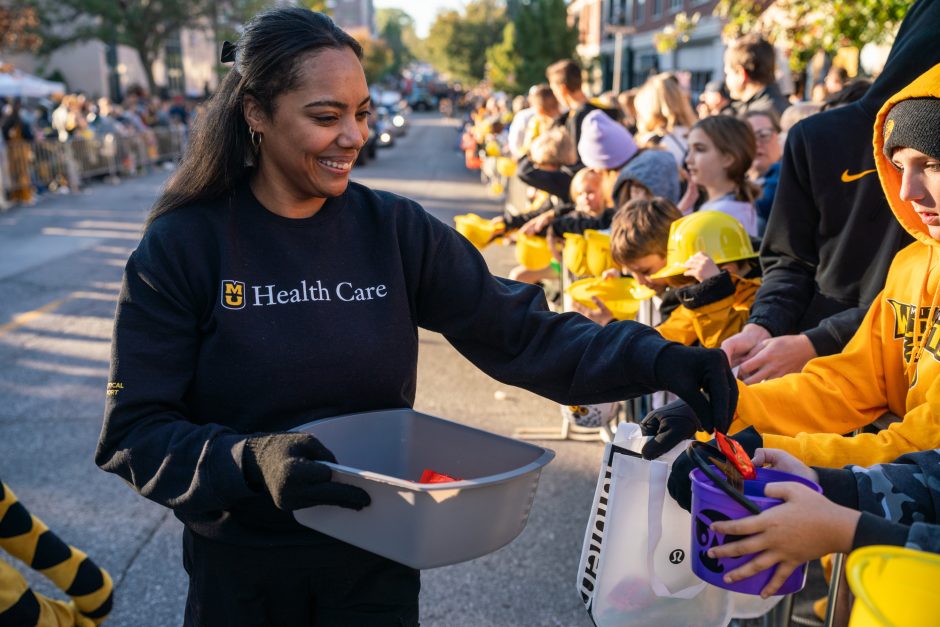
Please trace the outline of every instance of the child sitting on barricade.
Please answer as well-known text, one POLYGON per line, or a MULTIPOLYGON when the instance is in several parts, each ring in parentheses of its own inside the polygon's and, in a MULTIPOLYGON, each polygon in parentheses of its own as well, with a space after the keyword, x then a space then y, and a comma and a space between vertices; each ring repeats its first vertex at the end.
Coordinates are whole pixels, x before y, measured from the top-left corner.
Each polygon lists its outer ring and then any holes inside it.
POLYGON ((502 217, 493 219, 504 232, 518 229, 534 218, 549 210, 563 207, 571 203, 572 182, 576 173, 569 168, 577 161, 577 153, 570 135, 562 128, 554 128, 540 135, 531 145, 528 156, 520 162, 517 174, 523 182, 535 188, 536 192, 527 211, 517 215, 511 215, 506 211, 502 217))
MULTIPOLYGON (((554 223, 565 224, 564 219, 576 220, 586 218, 603 220, 613 202, 612 197, 612 189, 614 178, 602 172, 589 168, 584 168, 576 173, 572 179, 570 189, 571 203, 550 209, 525 222, 519 230, 527 235, 546 235, 550 230, 554 236, 560 236, 563 230, 554 228, 554 223)), ((607 218, 608 225, 611 218, 607 218)))
POLYGON ((527 155, 519 161, 516 173, 520 180, 527 185, 556 197, 560 204, 571 203, 570 183, 577 170, 571 168, 577 161, 578 156, 572 139, 565 129, 560 127, 547 130, 532 142, 527 155))
MULTIPOLYGON (((532 200, 530 210, 518 215, 512 215, 507 212, 502 216, 494 219, 497 233, 506 233, 517 230, 546 213, 553 215, 555 210, 566 212, 574 210, 575 206, 561 200, 558 196, 562 192, 565 198, 575 196, 593 197, 597 190, 592 179, 586 174, 579 177, 566 167, 578 160, 572 139, 564 128, 555 128, 541 134, 532 144, 530 152, 532 162, 537 163, 539 168, 528 168, 532 178, 526 182, 539 184, 540 188, 532 200)), ((557 264, 550 264, 542 268, 530 267, 521 264, 513 268, 507 276, 511 279, 528 283, 535 283, 559 278, 557 264)), ((544 235, 544 233, 532 233, 532 235, 544 235)))

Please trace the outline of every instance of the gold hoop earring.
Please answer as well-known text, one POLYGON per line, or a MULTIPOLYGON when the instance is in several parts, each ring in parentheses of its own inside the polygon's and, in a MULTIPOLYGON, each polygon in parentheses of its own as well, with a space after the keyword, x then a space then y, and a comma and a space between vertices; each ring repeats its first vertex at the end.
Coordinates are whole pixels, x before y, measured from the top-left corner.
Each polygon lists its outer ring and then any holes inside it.
POLYGON ((261 133, 258 133, 252 128, 249 129, 251 143, 256 152, 260 150, 262 136, 261 133))

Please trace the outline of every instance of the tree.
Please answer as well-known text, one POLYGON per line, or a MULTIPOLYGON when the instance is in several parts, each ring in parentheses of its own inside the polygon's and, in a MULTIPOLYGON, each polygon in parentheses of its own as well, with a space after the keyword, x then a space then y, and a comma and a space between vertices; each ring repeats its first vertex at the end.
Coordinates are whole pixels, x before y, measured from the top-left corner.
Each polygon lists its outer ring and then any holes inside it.
POLYGON ((509 22, 504 28, 502 41, 486 50, 487 64, 487 75, 494 89, 517 94, 520 90, 516 75, 518 60, 516 53, 516 47, 515 26, 513 22, 509 22))
POLYGON ((216 30, 216 40, 220 42, 225 40, 234 41, 238 38, 242 28, 253 16, 273 6, 275 0, 212 0, 212 9, 214 16, 213 23, 216 30))
POLYGON ((715 14, 726 21, 725 38, 733 38, 749 32, 762 32, 774 43, 790 49, 790 67, 798 71, 804 69, 812 56, 820 49, 831 54, 841 47, 854 46, 859 49, 867 43, 883 44, 889 42, 914 0, 778 0, 765 9, 767 3, 753 0, 721 0, 715 8, 715 14))
POLYGON ((128 45, 139 53, 151 92, 156 88, 152 66, 159 56, 168 38, 184 27, 191 28, 207 27, 212 16, 214 0, 31 0, 40 20, 39 30, 43 40, 42 51, 49 52, 67 44, 91 40, 128 45))
POLYGON ((392 52, 389 48, 381 39, 371 39, 360 40, 364 53, 362 61, 365 75, 367 80, 370 84, 379 82, 388 72, 393 62, 393 56, 392 52))
POLYGON ((658 53, 664 54, 670 51, 675 51, 680 44, 688 42, 695 31, 701 16, 698 12, 694 13, 690 16, 683 12, 676 14, 673 24, 665 26, 659 33, 654 34, 654 43, 658 53))
POLYGON ((19 52, 17 51, 30 52, 37 50, 41 44, 41 39, 36 30, 40 24, 34 7, 24 7, 10 6, 8 2, 0 2, 0 51, 19 52))
POLYGON ((395 8, 381 8, 376 11, 376 22, 377 30, 392 54, 392 61, 388 71, 398 74, 402 68, 416 58, 406 41, 408 31, 414 32, 415 24, 414 19, 403 10, 395 8))
POLYGON ((300 4, 305 7, 312 10, 327 14, 331 14, 330 3, 326 0, 304 0, 298 4, 300 4))
POLYGON ((560 59, 575 58, 575 51, 578 41, 578 33, 576 28, 568 26, 566 0, 533 0, 519 6, 514 19, 515 33, 515 51, 517 60, 516 81, 521 89, 526 89, 532 85, 545 82, 545 71, 548 65, 560 59))
POLYGON ((500 41, 507 20, 504 6, 496 0, 471 0, 465 7, 463 15, 453 10, 440 12, 431 26, 427 40, 428 52, 431 62, 440 70, 446 71, 459 80, 471 83, 481 81, 485 77, 486 61, 486 50, 500 41))

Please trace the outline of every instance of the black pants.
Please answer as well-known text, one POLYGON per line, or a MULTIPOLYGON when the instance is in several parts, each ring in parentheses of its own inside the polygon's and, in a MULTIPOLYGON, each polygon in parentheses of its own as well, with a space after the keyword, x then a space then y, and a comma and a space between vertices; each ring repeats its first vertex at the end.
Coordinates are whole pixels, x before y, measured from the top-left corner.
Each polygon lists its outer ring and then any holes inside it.
POLYGON ((190 578, 184 623, 186 627, 281 627, 418 626, 419 571, 341 542, 324 546, 303 546, 264 548, 243 547, 214 542, 185 529, 183 535, 183 561, 190 578))

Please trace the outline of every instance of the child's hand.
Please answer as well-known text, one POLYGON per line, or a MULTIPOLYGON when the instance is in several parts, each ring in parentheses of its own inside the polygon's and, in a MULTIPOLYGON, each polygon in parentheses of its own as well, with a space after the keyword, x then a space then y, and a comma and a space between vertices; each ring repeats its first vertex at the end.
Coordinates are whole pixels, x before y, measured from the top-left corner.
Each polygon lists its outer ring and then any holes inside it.
POLYGON ((778 378, 790 373, 800 372, 808 361, 817 357, 816 350, 809 337, 803 334, 785 335, 766 339, 760 342, 756 351, 740 364, 739 377, 748 385, 770 379, 778 378))
POLYGON ((720 270, 713 260, 706 254, 702 252, 698 252, 687 260, 683 265, 688 269, 684 272, 684 276, 692 277, 701 282, 719 274, 720 270))
POLYGON ((687 215, 691 213, 698 199, 700 192, 698 186, 689 179, 687 188, 685 193, 678 203, 677 207, 683 215, 687 215))
POLYGON ((597 307, 596 309, 584 306, 576 301, 573 302, 573 310, 580 313, 589 319, 603 326, 615 321, 613 314, 605 304, 598 297, 594 296, 591 298, 597 307))
POLYGON ((738 367, 743 362, 758 354, 762 347, 764 340, 771 338, 770 334, 765 328, 755 324, 750 323, 745 325, 741 332, 725 340, 721 345, 721 349, 725 352, 732 367, 738 367))
POLYGON ((783 499, 784 503, 770 508, 755 516, 713 523, 711 529, 719 534, 747 536, 743 539, 709 549, 708 554, 711 558, 736 557, 753 553, 759 553, 749 562, 725 574, 724 582, 731 583, 776 566, 776 572, 760 594, 764 598, 774 594, 797 567, 806 562, 829 553, 850 552, 860 512, 837 505, 808 487, 794 482, 770 483, 765 490, 765 496, 783 499))
POLYGON ((550 210, 535 217, 524 224, 520 231, 529 236, 535 236, 549 226, 554 217, 554 213, 550 210))
POLYGON ((611 268, 604 270, 600 277, 605 280, 613 279, 622 277, 621 271, 615 268, 611 268))
POLYGON ((809 480, 814 482, 818 482, 818 475, 815 470, 807 466, 790 454, 780 449, 760 448, 756 450, 752 460, 755 467, 765 467, 795 475, 809 480))

